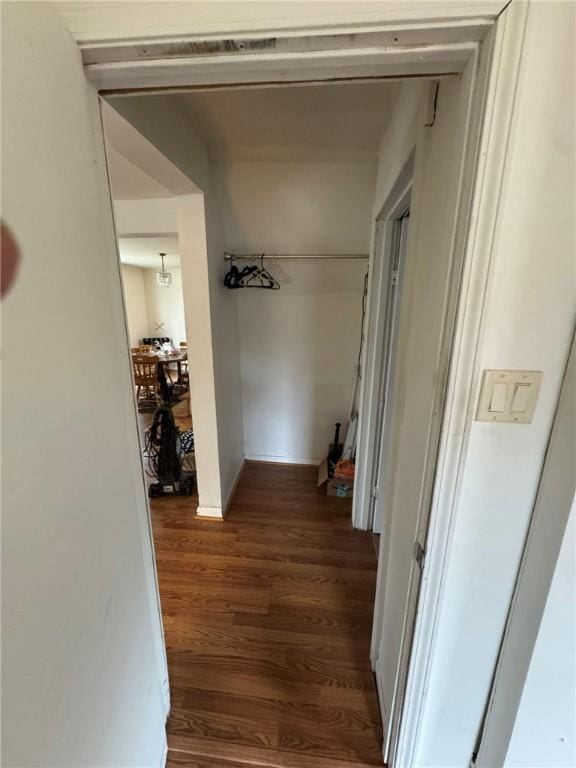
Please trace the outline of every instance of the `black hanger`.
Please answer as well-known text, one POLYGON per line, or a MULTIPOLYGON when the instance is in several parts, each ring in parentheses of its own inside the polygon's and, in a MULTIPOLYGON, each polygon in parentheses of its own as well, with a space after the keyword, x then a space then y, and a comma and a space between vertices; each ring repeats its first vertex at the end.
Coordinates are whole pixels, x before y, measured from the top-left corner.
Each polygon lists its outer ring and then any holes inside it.
POLYGON ((226 274, 224 278, 224 284, 226 288, 233 289, 239 287, 238 284, 239 271, 235 264, 231 263, 229 270, 226 274))
POLYGON ((242 287, 253 288, 260 288, 276 290, 280 289, 280 285, 276 279, 265 269, 263 264, 264 254, 260 254, 260 267, 257 266, 253 272, 242 280, 242 287))
POLYGON ((233 262, 224 278, 224 286, 230 289, 247 288, 260 288, 277 290, 281 287, 277 280, 265 269, 263 264, 264 254, 260 254, 260 265, 247 265, 240 271, 233 262))

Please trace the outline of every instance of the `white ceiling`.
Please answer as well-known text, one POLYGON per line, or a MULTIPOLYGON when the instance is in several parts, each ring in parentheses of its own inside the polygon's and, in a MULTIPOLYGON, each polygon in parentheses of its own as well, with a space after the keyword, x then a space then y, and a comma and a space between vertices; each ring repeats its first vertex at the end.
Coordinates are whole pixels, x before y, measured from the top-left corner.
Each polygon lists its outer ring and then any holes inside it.
POLYGON ((173 96, 180 108, 192 122, 195 128, 213 152, 229 153, 233 156, 253 156, 256 151, 268 159, 278 156, 284 159, 296 150, 307 150, 307 157, 322 159, 327 151, 351 158, 371 157, 376 155, 381 137, 389 119, 397 92, 398 83, 372 83, 335 84, 207 91, 173 96))
POLYGON ((160 251, 166 253, 165 264, 166 268, 180 268, 180 258, 178 254, 178 237, 119 237, 118 242, 121 263, 133 266, 159 270, 161 262, 159 255, 160 251))
MULTIPOLYGON (((375 158, 397 94, 398 83, 371 83, 332 84, 219 90, 175 95, 171 96, 209 147, 213 156, 269 160, 371 160, 375 158)), ((160 182, 152 147, 108 105, 103 110, 111 187, 114 200, 158 199, 174 196, 174 192, 160 182), (144 146, 137 152, 138 138, 144 146), (149 166, 154 173, 144 171, 149 166)))

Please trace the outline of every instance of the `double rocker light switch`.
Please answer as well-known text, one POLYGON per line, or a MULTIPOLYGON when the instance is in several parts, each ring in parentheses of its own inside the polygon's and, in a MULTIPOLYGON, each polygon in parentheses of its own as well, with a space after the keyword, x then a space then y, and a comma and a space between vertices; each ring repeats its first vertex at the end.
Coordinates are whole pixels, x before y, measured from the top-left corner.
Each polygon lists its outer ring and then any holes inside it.
POLYGON ((476 420, 483 421, 522 423, 531 423, 540 386, 542 375, 542 371, 492 370, 484 371, 477 412, 476 420))

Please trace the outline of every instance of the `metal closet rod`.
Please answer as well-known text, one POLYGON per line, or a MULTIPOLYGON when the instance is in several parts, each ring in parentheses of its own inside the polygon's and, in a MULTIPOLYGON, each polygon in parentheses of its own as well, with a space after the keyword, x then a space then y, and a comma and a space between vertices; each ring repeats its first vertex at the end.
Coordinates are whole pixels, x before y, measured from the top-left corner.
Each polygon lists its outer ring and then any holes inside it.
POLYGON ((369 259, 369 254, 269 254, 265 253, 249 254, 233 254, 225 251, 224 256, 224 261, 237 260, 256 260, 261 258, 272 259, 290 259, 294 260, 309 259, 369 259))

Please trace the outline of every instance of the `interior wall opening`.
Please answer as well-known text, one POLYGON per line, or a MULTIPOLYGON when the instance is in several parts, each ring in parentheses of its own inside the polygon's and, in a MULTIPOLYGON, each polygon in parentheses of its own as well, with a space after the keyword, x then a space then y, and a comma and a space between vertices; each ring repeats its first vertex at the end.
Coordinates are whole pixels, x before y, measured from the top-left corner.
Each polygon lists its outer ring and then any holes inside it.
MULTIPOLYGON (((206 282, 195 292, 196 312, 187 330, 205 350, 212 378, 200 376, 204 393, 212 395, 213 418, 204 431, 220 493, 188 505, 171 498, 153 501, 152 514, 172 691, 177 700, 167 732, 175 748, 194 753, 203 748, 190 724, 204 718, 208 699, 219 719, 229 705, 240 718, 247 704, 227 670, 228 656, 258 628, 268 649, 278 647, 277 630, 288 631, 288 653, 300 654, 302 642, 325 642, 322 622, 335 623, 330 652, 350 642, 359 663, 352 676, 366 694, 356 713, 368 724, 357 747, 347 752, 348 734, 331 733, 333 749, 322 739, 313 739, 318 758, 358 759, 377 766, 396 737, 399 713, 403 626, 414 591, 411 575, 417 507, 403 520, 397 498, 389 499, 395 520, 373 503, 369 524, 352 517, 357 470, 385 485, 382 497, 410 493, 416 485, 404 478, 399 492, 393 489, 398 446, 389 440, 407 395, 414 397, 413 428, 402 449, 414 462, 427 461, 428 421, 435 396, 434 367, 444 309, 443 297, 451 267, 449 245, 461 155, 448 156, 444 146, 462 141, 468 106, 460 97, 462 80, 446 80, 438 101, 436 84, 428 81, 309 85, 109 97, 114 109, 200 188, 205 231, 198 240, 192 218, 180 210, 179 226, 202 251, 206 282), (378 434, 371 459, 359 452, 361 409, 375 404, 378 434), (199 634, 219 648, 215 676, 202 677, 199 634), (216 568, 215 584, 193 583, 184 572, 216 568), (382 332, 375 336, 366 317, 369 301, 378 305, 382 332), (373 398, 366 392, 369 358, 378 349, 379 377, 371 370, 373 398), (389 208, 381 243, 375 226, 385 203, 389 208), (222 618, 233 626, 222 649, 218 637, 222 618), (437 202, 434 190, 443 171, 446 196, 437 202), (419 225, 408 239, 408 213, 416 211, 419 225), (429 355, 419 366, 417 349, 428 344, 429 355), (437 101, 446 109, 434 131, 437 101), (219 527, 204 528, 206 517, 219 518, 219 527), (381 541, 355 527, 372 530, 375 521, 381 541), (327 592, 318 584, 326 575, 334 586, 327 592), (396 536, 393 563, 384 557, 396 536), (291 595, 285 585, 295 581, 303 586, 291 595), (407 260, 407 291, 399 292, 407 260), (427 275, 437 269, 433 286, 427 289, 427 275), (243 584, 247 567, 251 570, 250 585, 243 584), (383 627, 384 605, 391 625, 383 627)), ((304 671, 289 663, 288 679, 310 685, 311 705, 329 683, 312 672, 307 659, 304 671)), ((292 700, 262 668, 250 681, 259 698, 292 700)), ((287 737, 257 755, 267 760, 302 749, 287 737)), ((228 740, 213 733, 211 746, 224 750, 228 740)), ((365 504, 368 484, 363 479, 360 497, 365 504)), ((270 723, 282 731, 280 712, 270 723)))
MULTIPOLYGON (((226 673, 226 655, 221 648, 216 677, 204 680, 197 667, 197 638, 200 630, 219 648, 218 627, 223 615, 251 631, 260 626, 268 651, 280 648, 275 629, 285 626, 288 654, 301 654, 303 641, 314 644, 328 642, 316 625, 320 613, 336 628, 329 647, 334 654, 348 643, 357 662, 352 684, 367 692, 361 701, 334 700, 335 707, 352 707, 364 723, 360 738, 330 730, 331 748, 326 736, 314 738, 313 750, 319 759, 365 759, 369 765, 382 762, 381 722, 369 653, 378 550, 370 534, 352 531, 353 473, 334 478, 336 463, 353 465, 365 339, 365 318, 375 190, 381 142, 400 89, 397 82, 219 91, 180 95, 112 97, 109 104, 204 190, 208 282, 203 296, 195 295, 207 308, 202 329, 189 325, 188 336, 200 333, 212 345, 216 418, 211 429, 220 468, 222 528, 200 529, 205 500, 185 504, 174 498, 153 499, 151 510, 173 698, 169 737, 186 750, 198 750, 197 738, 184 724, 206 716, 207 694, 219 715, 226 704, 240 714, 246 703, 226 673), (207 557, 219 574, 212 589, 182 577, 183 560, 197 570, 207 557), (240 579, 253 558, 254 579, 270 587, 244 590, 241 598, 229 579, 240 579), (233 290, 225 284, 232 269, 250 274, 233 290), (189 674, 201 691, 189 696, 181 674, 189 674), (302 584, 291 597, 285 589, 290 582, 302 584), (303 616, 301 629, 295 628, 292 613, 303 616), (358 741, 353 750, 346 746, 351 736, 358 741), (233 607, 238 598, 250 607, 233 607), (356 630, 347 624, 354 614, 356 630), (274 287, 266 290, 266 274, 274 287), (278 571, 278 561, 290 564, 278 571), (317 580, 327 578, 327 590, 317 580)), ((314 717, 316 694, 327 693, 325 679, 290 662, 287 673, 293 685, 303 679, 314 717)), ((278 688, 272 677, 260 673, 250 679, 257 696, 262 686, 287 703, 293 695, 278 688)), ((233 630, 235 647, 242 649, 247 639, 242 628, 233 630)), ((337 676, 351 674, 345 657, 337 665, 337 676)), ((277 750, 298 753, 301 747, 277 744, 277 750)), ((280 727, 281 716, 273 715, 272 727, 280 727)), ((196 432, 195 397, 191 399, 196 432)))
MULTIPOLYGON (((196 498, 197 476, 196 454, 190 397, 191 390, 186 323, 186 304, 194 300, 183 288, 181 245, 178 228, 180 192, 188 191, 198 195, 192 182, 188 180, 107 104, 101 104, 108 172, 114 217, 125 318, 143 469, 149 497, 172 493, 196 498)), ((189 207, 187 212, 199 232, 205 228, 202 210, 189 207)))

